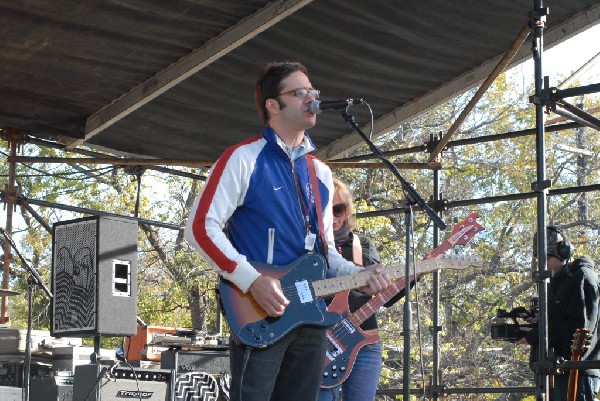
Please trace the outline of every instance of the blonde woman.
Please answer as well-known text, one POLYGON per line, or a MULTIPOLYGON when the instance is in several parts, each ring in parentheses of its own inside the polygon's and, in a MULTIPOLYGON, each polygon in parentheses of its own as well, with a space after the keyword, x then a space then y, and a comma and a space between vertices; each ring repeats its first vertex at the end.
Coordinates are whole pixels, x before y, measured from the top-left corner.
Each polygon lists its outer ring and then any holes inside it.
MULTIPOLYGON (((334 186, 333 203, 333 227, 336 250, 346 259, 352 261, 359 266, 367 266, 381 263, 377 250, 373 242, 367 237, 353 232, 356 228, 352 195, 346 184, 334 177, 333 182, 334 186)), ((332 388, 321 388, 317 401, 330 401, 334 400, 353 401, 365 401, 374 400, 378 384, 382 361, 382 349, 380 341, 372 344, 367 344, 359 350, 351 372, 347 379, 339 386, 332 388), (342 392, 340 399, 340 387, 342 392)), ((373 297, 359 290, 353 290, 349 292, 348 302, 351 312, 356 311, 373 297)), ((372 314, 360 327, 367 335, 378 331, 376 316, 372 314)), ((396 302, 403 294, 398 294, 384 306, 388 307, 396 302)))

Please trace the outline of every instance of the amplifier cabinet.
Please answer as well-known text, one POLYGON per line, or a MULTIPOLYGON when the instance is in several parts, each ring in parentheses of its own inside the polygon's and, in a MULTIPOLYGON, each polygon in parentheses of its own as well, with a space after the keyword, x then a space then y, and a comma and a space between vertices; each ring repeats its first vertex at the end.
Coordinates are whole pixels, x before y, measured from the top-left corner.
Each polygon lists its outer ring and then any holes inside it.
POLYGON ((173 370, 161 369, 151 369, 120 367, 112 370, 113 378, 107 374, 111 367, 95 364, 76 366, 73 397, 73 401, 124 401, 128 399, 132 401, 140 400, 153 401, 172 401, 174 386, 175 375, 173 370))
POLYGON ((161 369, 174 369, 177 375, 193 372, 202 372, 214 375, 230 374, 230 370, 229 349, 222 349, 220 350, 169 350, 161 352, 161 369))
POLYGON ((73 401, 73 376, 38 376, 36 377, 32 377, 30 384, 30 391, 29 395, 31 401, 73 401))
POLYGON ((19 387, 4 386, 0 385, 0 400, 5 401, 23 401, 23 388, 19 387))
POLYGON ((129 362, 145 360, 160 362, 162 352, 168 349, 169 346, 155 345, 161 337, 168 334, 172 335, 176 335, 178 329, 174 327, 148 326, 137 325, 137 333, 135 336, 126 338, 125 347, 128 351, 127 354, 129 362))

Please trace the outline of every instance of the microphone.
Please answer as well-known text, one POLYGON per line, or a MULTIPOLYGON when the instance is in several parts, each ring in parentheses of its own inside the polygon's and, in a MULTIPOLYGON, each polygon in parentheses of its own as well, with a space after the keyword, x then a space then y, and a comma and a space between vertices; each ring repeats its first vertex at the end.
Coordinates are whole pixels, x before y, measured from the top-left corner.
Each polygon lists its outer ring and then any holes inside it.
POLYGON ((323 111, 330 110, 345 110, 348 106, 363 103, 363 99, 345 99, 347 100, 326 101, 314 100, 308 104, 308 111, 313 114, 318 114, 323 111))

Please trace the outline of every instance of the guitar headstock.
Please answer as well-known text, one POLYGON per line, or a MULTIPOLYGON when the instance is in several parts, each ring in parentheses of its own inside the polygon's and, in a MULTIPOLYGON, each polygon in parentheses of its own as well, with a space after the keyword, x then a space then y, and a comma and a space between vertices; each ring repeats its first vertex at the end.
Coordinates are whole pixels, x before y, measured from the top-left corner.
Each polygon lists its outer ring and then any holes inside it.
POLYGON ((590 344, 591 336, 590 331, 586 329, 582 328, 577 328, 573 336, 572 349, 572 358, 579 358, 586 351, 590 344))
POLYGON ((434 258, 457 245, 465 245, 472 239, 475 234, 484 230, 484 227, 477 223, 476 219, 479 217, 478 213, 472 213, 461 222, 454 225, 453 233, 451 235, 432 251, 426 251, 423 258, 428 259, 434 258))
POLYGON ((447 240, 452 246, 457 245, 465 245, 472 239, 475 234, 480 232, 484 230, 484 227, 480 225, 477 221, 479 214, 475 212, 469 215, 462 221, 454 225, 453 232, 447 240))
POLYGON ((443 254, 433 258, 435 262, 444 268, 446 268, 458 270, 462 270, 471 267, 481 267, 483 264, 482 260, 479 257, 471 255, 465 255, 443 254))

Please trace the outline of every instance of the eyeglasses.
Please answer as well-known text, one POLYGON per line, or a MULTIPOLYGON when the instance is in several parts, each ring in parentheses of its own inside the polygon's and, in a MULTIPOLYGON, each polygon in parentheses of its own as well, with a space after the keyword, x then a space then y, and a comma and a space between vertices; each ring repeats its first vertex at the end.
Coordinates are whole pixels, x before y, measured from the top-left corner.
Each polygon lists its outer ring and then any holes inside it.
POLYGON ((333 215, 336 217, 342 217, 346 213, 347 205, 344 203, 340 203, 333 205, 333 215))
POLYGON ((306 88, 298 88, 292 90, 286 91, 279 94, 280 95, 285 95, 290 94, 297 97, 301 98, 305 98, 309 95, 313 96, 315 99, 319 99, 320 91, 313 88, 308 89, 306 88))

